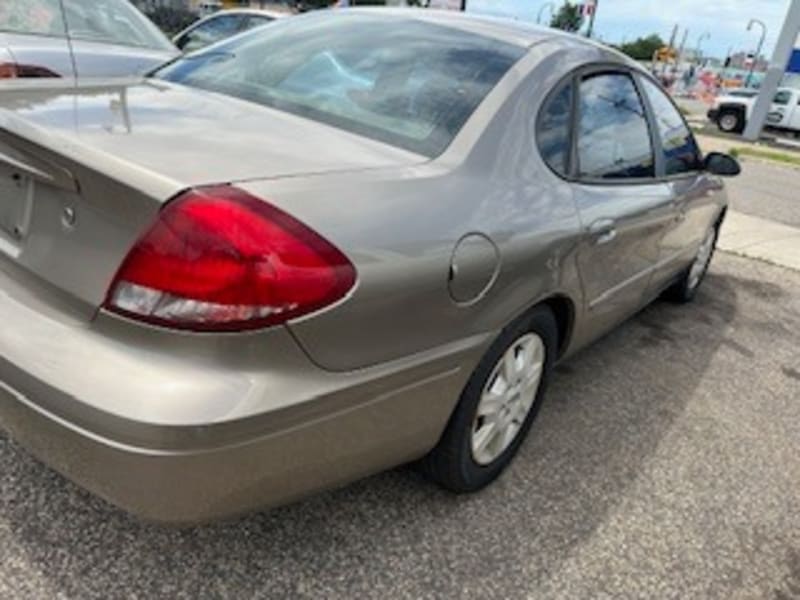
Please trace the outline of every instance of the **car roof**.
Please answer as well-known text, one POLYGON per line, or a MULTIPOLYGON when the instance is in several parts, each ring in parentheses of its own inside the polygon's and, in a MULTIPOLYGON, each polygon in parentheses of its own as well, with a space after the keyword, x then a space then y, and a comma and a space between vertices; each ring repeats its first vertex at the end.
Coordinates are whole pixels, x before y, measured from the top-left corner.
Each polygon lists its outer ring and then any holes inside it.
POLYGON ((547 40, 556 39, 579 46, 589 46, 611 51, 614 50, 592 40, 551 28, 506 17, 493 16, 459 11, 455 11, 415 8, 363 7, 340 9, 353 13, 391 15, 417 19, 463 30, 527 48, 547 40))
POLYGON ((208 16, 203 20, 207 20, 217 16, 230 14, 239 15, 266 16, 277 19, 292 16, 294 13, 289 10, 271 9, 247 8, 235 8, 231 9, 223 9, 215 12, 208 16))

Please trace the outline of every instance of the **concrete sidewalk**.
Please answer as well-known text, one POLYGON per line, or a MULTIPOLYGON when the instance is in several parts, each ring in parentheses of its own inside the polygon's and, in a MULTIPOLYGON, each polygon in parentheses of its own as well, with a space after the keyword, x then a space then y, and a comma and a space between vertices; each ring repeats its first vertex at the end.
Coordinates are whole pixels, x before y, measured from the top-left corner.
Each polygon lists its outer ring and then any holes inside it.
POLYGON ((800 271, 800 229, 768 220, 743 214, 733 211, 729 211, 722 228, 718 244, 720 250, 749 258, 761 260, 777 265, 800 271))

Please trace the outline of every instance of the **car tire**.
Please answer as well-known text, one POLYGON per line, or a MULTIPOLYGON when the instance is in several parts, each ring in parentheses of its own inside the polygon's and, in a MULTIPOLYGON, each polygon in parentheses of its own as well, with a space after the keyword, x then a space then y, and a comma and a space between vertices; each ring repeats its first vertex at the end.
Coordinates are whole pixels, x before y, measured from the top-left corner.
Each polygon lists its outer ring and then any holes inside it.
POLYGON ((498 477, 517 453, 527 434, 541 405, 553 368, 558 347, 558 327, 552 311, 545 307, 537 307, 505 329, 488 350, 470 377, 462 393, 458 404, 438 444, 421 462, 423 472, 431 479, 450 491, 458 493, 474 492, 486 486, 498 477), (536 368, 528 364, 539 364, 538 380, 532 394, 530 389, 536 368), (488 409, 493 407, 502 403, 505 407, 489 414, 488 409), (495 393, 508 385, 507 378, 512 384, 503 395, 495 393), (502 424, 508 421, 508 427, 516 430, 502 430, 502 424), (492 435, 491 423, 495 423, 496 432, 492 435), (508 372, 516 373, 508 378, 508 372), (515 393, 518 398, 514 404, 515 393))
POLYGON ((745 124, 743 115, 741 110, 733 109, 722 109, 717 119, 717 123, 720 130, 727 133, 740 133, 744 130, 745 124))
POLYGON ((692 263, 684 272, 679 281, 669 288, 664 294, 667 299, 677 303, 687 303, 693 301, 703 281, 708 270, 716 248, 719 230, 718 225, 714 225, 707 232, 692 263))

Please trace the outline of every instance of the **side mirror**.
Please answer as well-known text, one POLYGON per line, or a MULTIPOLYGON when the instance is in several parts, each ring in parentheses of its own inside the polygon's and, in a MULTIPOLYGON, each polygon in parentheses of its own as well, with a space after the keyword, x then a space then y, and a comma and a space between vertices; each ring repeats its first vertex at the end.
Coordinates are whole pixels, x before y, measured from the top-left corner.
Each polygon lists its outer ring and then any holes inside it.
POLYGON ((741 172, 741 168, 739 162, 731 156, 726 154, 716 152, 712 152, 705 157, 704 166, 705 170, 710 173, 715 175, 727 177, 738 176, 741 172))
POLYGON ((177 38, 173 39, 173 43, 179 50, 183 51, 188 41, 189 37, 190 36, 186 35, 186 34, 177 38))

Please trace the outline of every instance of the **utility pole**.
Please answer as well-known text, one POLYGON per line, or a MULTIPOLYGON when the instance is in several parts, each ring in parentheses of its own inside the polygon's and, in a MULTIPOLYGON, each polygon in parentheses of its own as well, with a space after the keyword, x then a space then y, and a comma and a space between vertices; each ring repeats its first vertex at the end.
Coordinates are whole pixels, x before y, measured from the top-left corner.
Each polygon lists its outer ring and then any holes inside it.
POLYGON ((695 57, 697 61, 699 68, 702 64, 701 51, 701 45, 703 41, 711 38, 711 34, 708 32, 704 32, 698 39, 695 52, 695 57))
POLYGON ((751 31, 754 24, 760 26, 762 32, 754 58, 750 68, 748 74, 745 84, 746 88, 750 86, 751 80, 762 52, 763 46, 767 33, 767 27, 761 20, 755 19, 751 19, 746 30, 751 31))
POLYGON ((670 39, 667 47, 674 48, 679 28, 679 24, 676 24, 673 28, 670 39))
POLYGON ((800 0, 791 0, 785 21, 757 99, 743 136, 747 141, 757 141, 761 133, 774 96, 787 68, 793 51, 795 42, 800 31, 800 0))
POLYGON ((680 46, 677 53, 677 66, 680 67, 688 38, 689 32, 689 27, 684 32, 684 34, 680 46))

